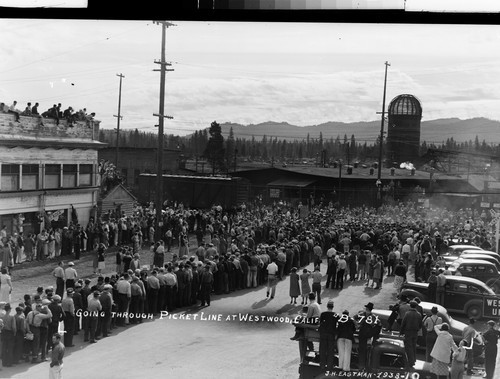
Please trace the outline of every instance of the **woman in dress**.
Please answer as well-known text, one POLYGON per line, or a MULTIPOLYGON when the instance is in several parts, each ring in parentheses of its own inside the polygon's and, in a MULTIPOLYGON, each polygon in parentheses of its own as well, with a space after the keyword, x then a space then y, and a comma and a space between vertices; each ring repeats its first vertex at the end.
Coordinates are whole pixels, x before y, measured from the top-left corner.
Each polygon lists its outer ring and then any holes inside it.
POLYGON ((13 253, 9 242, 7 238, 3 237, 1 242, 2 244, 1 248, 2 256, 2 269, 10 270, 10 269, 13 265, 13 253))
POLYGON ((311 276, 311 272, 306 269, 303 269, 303 273, 300 275, 301 289, 302 300, 301 305, 307 304, 308 296, 308 295, 311 291, 311 288, 309 283, 309 279, 311 276))
POLYGON ((98 260, 97 271, 98 275, 100 275, 105 268, 105 258, 106 246, 102 243, 101 243, 98 248, 97 251, 97 262, 98 260))
POLYGON ((400 260, 398 264, 396 266, 394 270, 395 279, 394 280, 394 287, 396 288, 397 294, 398 296, 400 293, 403 285, 406 280, 406 274, 407 270, 405 264, 404 266, 403 260, 400 260))
POLYGON ((6 267, 2 267, 1 269, 0 276, 0 302, 4 302, 9 303, 11 302, 11 298, 12 286, 11 278, 6 267))
POLYGON ((291 269, 290 278, 290 291, 289 289, 290 297, 291 299, 290 304, 297 304, 297 298, 300 294, 299 277, 297 273, 297 269, 298 268, 294 267, 291 269))
POLYGON ((157 242, 155 248, 154 252, 153 265, 155 267, 161 268, 164 267, 165 254, 164 250, 164 246, 159 242, 157 242))
POLYGON ((62 237, 60 228, 56 228, 54 232, 55 244, 55 255, 56 257, 60 256, 61 252, 61 239, 62 237))
POLYGON ((48 254, 49 258, 54 258, 55 256, 55 237, 54 233, 55 233, 53 229, 52 228, 49 232, 47 239, 48 250, 48 254))
POLYGON ((373 270, 373 279, 374 289, 379 289, 381 288, 380 281, 381 283, 382 273, 382 265, 380 257, 377 257, 374 263, 373 270))
POLYGON ((449 332, 449 326, 446 322, 442 324, 434 326, 434 329, 437 335, 437 339, 431 352, 432 361, 431 366, 431 372, 435 374, 438 379, 447 379, 449 374, 449 366, 451 359, 451 352, 456 353, 458 349, 453 339, 453 337, 449 332))

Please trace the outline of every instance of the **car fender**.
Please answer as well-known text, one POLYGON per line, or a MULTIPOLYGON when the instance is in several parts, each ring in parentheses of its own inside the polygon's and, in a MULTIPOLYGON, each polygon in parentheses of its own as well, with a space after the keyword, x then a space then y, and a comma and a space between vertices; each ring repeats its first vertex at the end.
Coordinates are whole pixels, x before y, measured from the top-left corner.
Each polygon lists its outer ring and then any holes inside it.
POLYGON ((400 297, 403 295, 407 296, 410 299, 417 297, 422 301, 428 301, 427 296, 420 292, 416 290, 412 289, 403 289, 401 292, 400 297))

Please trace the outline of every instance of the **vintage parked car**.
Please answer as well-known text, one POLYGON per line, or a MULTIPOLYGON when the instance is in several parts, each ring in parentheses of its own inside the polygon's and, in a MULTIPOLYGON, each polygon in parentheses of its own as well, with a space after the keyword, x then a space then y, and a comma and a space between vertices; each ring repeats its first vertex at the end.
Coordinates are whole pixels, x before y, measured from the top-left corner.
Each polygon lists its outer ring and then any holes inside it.
MULTIPOLYGON (((445 296, 444 307, 451 313, 463 314, 470 318, 494 317, 496 318, 500 316, 500 296, 496 294, 493 290, 480 280, 464 276, 446 275, 445 296)), ((419 297, 423 301, 435 301, 429 298, 428 283, 418 282, 407 282, 403 284, 401 295, 405 295, 409 298, 419 297)))
POLYGON ((498 270, 500 270, 500 260, 493 256, 488 254, 485 254, 481 251, 477 251, 471 252, 464 252, 457 256, 442 256, 443 260, 438 260, 439 265, 442 267, 446 265, 451 265, 458 260, 473 259, 478 260, 476 259, 488 261, 495 265, 498 270))
POLYGON ((500 261, 500 254, 496 253, 496 252, 484 250, 479 250, 475 249, 473 250, 463 250, 460 256, 464 255, 475 254, 480 254, 489 256, 493 257, 499 261, 500 261))
MULTIPOLYGON (((432 315, 431 310, 435 305, 438 309, 438 316, 442 318, 443 322, 448 324, 450 327, 449 331, 457 345, 458 345, 463 335, 463 331, 468 325, 453 318, 443 306, 431 302, 421 301, 420 304, 424 312, 424 317, 432 315)), ((388 329, 388 320, 392 310, 390 309, 386 310, 380 309, 373 309, 372 314, 376 315, 380 320, 384 329, 388 329)), ((474 341, 474 357, 481 355, 483 348, 483 344, 479 334, 474 341)), ((422 334, 418 336, 417 342, 418 348, 425 348, 426 343, 425 336, 422 334)), ((395 321, 391 330, 399 333, 399 324, 395 321)))
POLYGON ((479 247, 474 245, 461 244, 458 244, 454 245, 449 245, 445 250, 443 254, 446 255, 446 254, 451 255, 457 255, 463 251, 466 250, 483 250, 479 247))
POLYGON ((481 259, 471 259, 457 258, 449 267, 450 272, 454 275, 459 275, 474 278, 480 280, 493 290, 495 293, 500 294, 500 273, 494 263, 481 259))

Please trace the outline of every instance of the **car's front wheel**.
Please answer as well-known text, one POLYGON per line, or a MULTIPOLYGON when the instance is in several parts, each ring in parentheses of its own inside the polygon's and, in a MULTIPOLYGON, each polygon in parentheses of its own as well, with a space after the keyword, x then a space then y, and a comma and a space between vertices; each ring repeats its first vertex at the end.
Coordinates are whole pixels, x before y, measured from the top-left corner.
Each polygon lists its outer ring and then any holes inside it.
POLYGON ((482 307, 480 304, 474 303, 472 304, 471 304, 467 307, 466 312, 468 318, 480 319, 482 316, 482 307))

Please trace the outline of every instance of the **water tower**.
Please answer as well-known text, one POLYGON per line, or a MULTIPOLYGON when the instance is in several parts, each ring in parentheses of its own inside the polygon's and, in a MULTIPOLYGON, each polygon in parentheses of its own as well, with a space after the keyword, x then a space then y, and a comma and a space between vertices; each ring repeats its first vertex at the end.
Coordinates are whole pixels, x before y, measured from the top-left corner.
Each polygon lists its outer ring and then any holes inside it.
POLYGON ((390 102, 388 110, 387 152, 386 155, 388 168, 394 165, 398 166, 404 162, 408 162, 413 163, 419 156, 421 127, 420 123, 422 115, 422 107, 420 102, 415 96, 408 94, 403 94, 396 97, 390 102))

